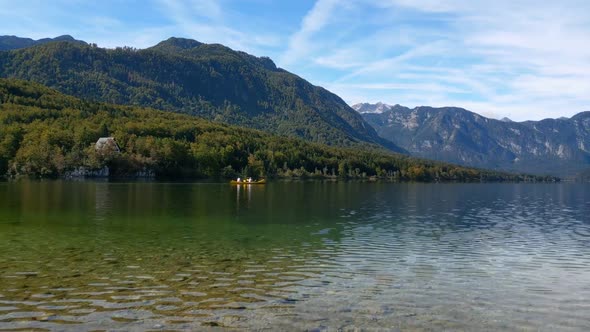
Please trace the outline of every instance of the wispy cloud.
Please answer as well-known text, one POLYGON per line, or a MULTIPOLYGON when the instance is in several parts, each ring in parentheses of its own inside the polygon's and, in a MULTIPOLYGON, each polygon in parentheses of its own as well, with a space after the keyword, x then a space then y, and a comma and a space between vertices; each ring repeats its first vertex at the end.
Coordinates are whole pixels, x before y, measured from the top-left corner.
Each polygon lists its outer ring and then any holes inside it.
POLYGON ((414 59, 424 57, 430 57, 447 52, 449 50, 449 46, 443 41, 437 41, 432 43, 417 46, 393 57, 379 60, 365 64, 360 68, 346 75, 339 80, 342 81, 353 79, 358 76, 378 73, 391 72, 395 73, 400 71, 400 66, 402 71, 408 62, 414 59))
POLYGON ((223 19, 223 12, 218 2, 207 0, 158 0, 165 12, 170 18, 179 23, 183 24, 195 22, 197 18, 203 19, 204 18, 215 21, 219 21, 223 19))
POLYGON ((419 90, 424 91, 428 91, 436 93, 454 93, 459 94, 468 93, 468 90, 452 86, 436 83, 377 83, 341 84, 325 83, 326 86, 335 89, 340 89, 371 90, 384 91, 391 90, 414 91, 419 90))
POLYGON ((261 47, 276 46, 279 41, 279 37, 270 33, 265 33, 251 34, 231 27, 226 21, 223 9, 217 1, 207 0, 158 0, 166 17, 171 20, 177 34, 181 31, 185 35, 203 42, 224 44, 233 48, 253 53, 259 53, 261 47))
POLYGON ((291 36, 288 47, 281 59, 281 63, 287 65, 293 63, 298 58, 300 58, 308 54, 313 45, 310 40, 314 33, 319 31, 328 24, 334 10, 339 1, 340 0, 317 0, 313 7, 302 20, 300 29, 291 36))
POLYGON ((590 108, 590 47, 586 40, 590 32, 590 3, 575 0, 551 3, 521 0, 517 1, 500 0, 496 2, 407 0, 385 0, 379 1, 357 0, 364 4, 366 24, 363 28, 375 31, 391 31, 396 28, 405 29, 406 44, 392 42, 397 40, 383 33, 369 45, 363 35, 351 35, 346 45, 332 52, 328 49, 309 55, 316 65, 341 72, 333 81, 325 83, 351 103, 365 101, 382 101, 413 106, 431 103, 435 106, 453 105, 472 108, 477 112, 511 117, 518 120, 537 119, 547 116, 568 116, 590 108))
POLYGON ((195 11, 196 12, 203 14, 215 20, 219 20, 223 18, 223 11, 219 1, 213 0, 194 0, 190 2, 190 3, 195 11))

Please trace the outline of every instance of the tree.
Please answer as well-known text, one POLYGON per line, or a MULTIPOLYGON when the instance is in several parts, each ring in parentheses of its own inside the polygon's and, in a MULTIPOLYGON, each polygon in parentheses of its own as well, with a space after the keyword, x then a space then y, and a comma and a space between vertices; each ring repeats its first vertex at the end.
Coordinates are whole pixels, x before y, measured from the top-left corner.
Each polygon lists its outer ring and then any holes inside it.
POLYGON ((258 159, 252 154, 251 153, 248 157, 248 172, 245 176, 254 177, 263 177, 265 173, 264 168, 264 162, 258 159))
POLYGON ((131 175, 143 170, 155 171, 157 176, 180 177, 235 177, 237 170, 248 176, 317 177, 365 178, 371 176, 401 180, 429 181, 435 178, 440 181, 459 180, 475 181, 484 180, 518 180, 545 181, 554 179, 477 170, 446 164, 431 162, 391 153, 375 148, 343 148, 307 142, 300 139, 278 136, 250 129, 216 123, 192 116, 135 107, 121 106, 83 101, 30 82, 0 78, 0 110, 0 172, 15 176, 56 177, 65 175, 68 171, 81 166, 96 170, 108 165, 115 175, 131 175), (96 137, 107 132, 116 138, 122 149, 118 150, 112 141, 97 149, 96 137))

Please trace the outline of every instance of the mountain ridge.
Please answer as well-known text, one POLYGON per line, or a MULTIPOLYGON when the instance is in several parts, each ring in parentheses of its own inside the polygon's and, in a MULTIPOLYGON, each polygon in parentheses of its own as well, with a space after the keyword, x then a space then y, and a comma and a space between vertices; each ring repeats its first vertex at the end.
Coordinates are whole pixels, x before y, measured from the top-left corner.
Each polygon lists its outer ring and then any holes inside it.
POLYGON ((206 44, 194 40, 172 37, 149 48, 139 50, 127 47, 112 49, 106 49, 92 45, 69 42, 54 42, 21 49, 0 52, 0 77, 15 78, 35 81, 70 95, 90 100, 147 107, 199 116, 210 120, 267 131, 276 134, 303 138, 310 141, 341 146, 364 144, 380 145, 394 152, 406 152, 394 144, 379 137, 373 128, 338 96, 321 87, 315 86, 298 76, 279 68, 268 57, 258 57, 217 44, 206 44))
POLYGON ((423 105, 412 108, 398 104, 393 105, 381 102, 373 103, 365 102, 367 103, 360 103, 352 104, 351 107, 352 108, 359 113, 382 113, 389 110, 394 109, 410 110, 417 109, 424 107, 438 109, 446 109, 444 108, 462 110, 467 112, 472 113, 487 119, 492 120, 506 122, 513 122, 517 123, 530 122, 537 122, 545 120, 568 120, 580 114, 586 113, 590 113, 590 111, 582 111, 575 114, 571 117, 567 117, 563 116, 555 118, 545 118, 538 120, 528 120, 516 121, 506 117, 499 119, 494 118, 482 115, 476 112, 466 109, 462 107, 455 106, 451 106, 435 107, 423 105))
POLYGON ((81 40, 77 40, 70 35, 64 35, 58 36, 54 38, 44 38, 36 40, 29 38, 25 38, 12 35, 4 35, 0 37, 0 51, 6 51, 25 48, 48 43, 53 42, 67 41, 76 43, 87 44, 87 43, 81 40))
POLYGON ((414 156, 456 163, 468 166, 510 171, 527 172, 538 174, 546 173, 565 176, 572 176, 590 167, 590 112, 581 112, 567 119, 561 118, 519 122, 491 119, 461 108, 453 107, 436 108, 425 106, 411 108, 403 107, 392 108, 381 113, 366 112, 361 115, 376 129, 380 136, 406 149, 414 156))

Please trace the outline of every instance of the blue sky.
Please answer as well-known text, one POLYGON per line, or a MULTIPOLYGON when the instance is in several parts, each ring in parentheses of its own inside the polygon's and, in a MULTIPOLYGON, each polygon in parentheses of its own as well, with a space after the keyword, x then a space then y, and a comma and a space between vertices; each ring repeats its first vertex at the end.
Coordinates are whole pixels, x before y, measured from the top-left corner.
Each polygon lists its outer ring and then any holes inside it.
POLYGON ((163 0, 128 1, 118 0, 86 1, 81 0, 25 1, 0 1, 0 34, 24 36, 36 39, 66 34, 107 47, 124 46, 147 47, 171 36, 186 37, 209 43, 219 43, 260 56, 270 56, 278 65, 336 93, 349 103, 380 101, 408 106, 460 106, 487 116, 499 118, 506 116, 516 120, 539 119, 549 117, 570 116, 578 112, 590 110, 590 1, 568 0, 550 2, 522 0, 471 1, 463 0, 301 0, 297 1, 245 0, 163 0))

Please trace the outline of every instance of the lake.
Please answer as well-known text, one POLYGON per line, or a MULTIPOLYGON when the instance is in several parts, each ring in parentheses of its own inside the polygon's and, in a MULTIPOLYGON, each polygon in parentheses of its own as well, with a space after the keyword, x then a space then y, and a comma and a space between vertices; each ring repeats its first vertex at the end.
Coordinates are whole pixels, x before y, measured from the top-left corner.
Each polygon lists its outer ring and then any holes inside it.
POLYGON ((259 186, 239 187, 216 183, 127 183, 51 181, 0 183, 0 330, 29 329, 69 331, 114 330, 191 330, 213 327, 283 330, 344 330, 357 328, 392 330, 590 330, 590 186, 578 184, 402 184, 350 182, 280 182, 259 186))

